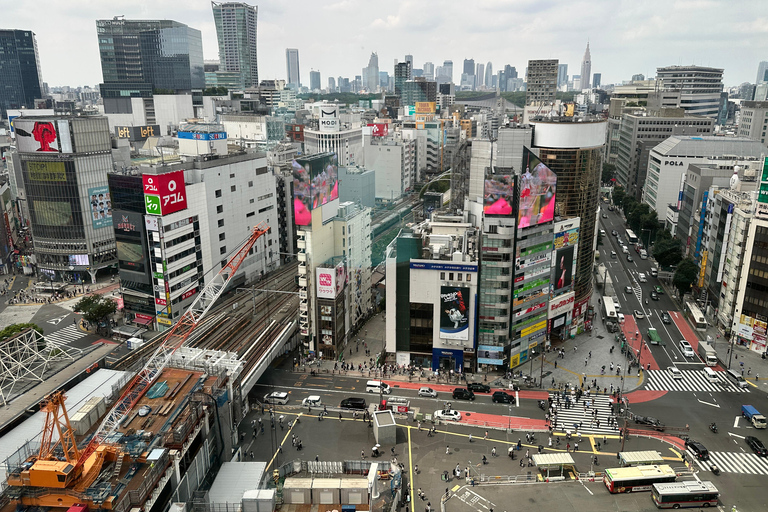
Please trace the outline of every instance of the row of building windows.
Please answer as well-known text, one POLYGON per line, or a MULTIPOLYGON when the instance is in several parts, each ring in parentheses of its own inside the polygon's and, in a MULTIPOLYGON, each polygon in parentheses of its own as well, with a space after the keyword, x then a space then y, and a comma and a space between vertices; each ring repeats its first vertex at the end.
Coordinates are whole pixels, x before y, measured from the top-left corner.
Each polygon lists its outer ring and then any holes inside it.
MULTIPOLYGON (((462 276, 465 275, 461 273, 457 273, 450 272, 448 275, 448 281, 463 281, 462 276)), ((446 272, 440 272, 440 280, 445 282, 446 278, 446 272)), ((467 272, 465 282, 471 282, 471 274, 467 272)))

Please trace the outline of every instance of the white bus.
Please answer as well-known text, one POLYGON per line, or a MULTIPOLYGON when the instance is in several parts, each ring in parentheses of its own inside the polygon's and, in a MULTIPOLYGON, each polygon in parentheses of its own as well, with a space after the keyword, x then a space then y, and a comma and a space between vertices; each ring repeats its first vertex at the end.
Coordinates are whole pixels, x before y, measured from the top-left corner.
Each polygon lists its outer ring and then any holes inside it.
POLYGON ((603 296, 603 314, 605 322, 611 321, 616 323, 618 319, 614 302, 612 298, 608 296, 603 296))
POLYGON ((631 229, 627 229, 626 232, 626 236, 628 244, 635 244, 638 242, 638 238, 631 229))
POLYGON ((693 302, 687 301, 684 306, 685 308, 685 314, 688 318, 694 325, 696 330, 701 331, 705 331, 707 327, 707 323, 705 318, 698 307, 693 302))
POLYGON ((719 490, 709 481, 679 481, 681 482, 655 483, 651 487, 652 499, 658 508, 679 508, 718 507, 719 490))

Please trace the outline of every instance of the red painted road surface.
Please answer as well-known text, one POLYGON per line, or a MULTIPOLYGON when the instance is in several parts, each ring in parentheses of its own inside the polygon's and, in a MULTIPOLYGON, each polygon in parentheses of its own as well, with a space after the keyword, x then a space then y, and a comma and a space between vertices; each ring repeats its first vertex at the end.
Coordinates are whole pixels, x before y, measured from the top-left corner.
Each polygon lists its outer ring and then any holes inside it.
POLYGON ((647 402, 658 399, 667 394, 667 391, 639 390, 635 391, 631 392, 624 395, 629 401, 631 405, 637 403, 647 402))
POLYGON ((698 338, 689 325, 683 314, 683 313, 676 311, 668 312, 676 326, 685 339, 690 343, 694 351, 698 354, 698 338))
MULTIPOLYGON (((456 387, 465 388, 466 386, 443 384, 436 384, 424 381, 420 382, 414 382, 392 381, 384 380, 392 388, 417 390, 421 387, 428 387, 440 393, 452 393, 456 387)), ((516 393, 520 399, 525 399, 546 400, 549 396, 548 392, 544 391, 521 390, 516 393)), ((496 391, 503 391, 513 396, 515 395, 515 392, 504 388, 491 388, 491 392, 487 394, 483 393, 475 393, 476 397, 485 396, 489 396, 496 391)), ((448 397, 438 397, 441 398, 450 398, 448 397)))
POLYGON ((651 370, 656 370, 661 369, 653 357, 647 345, 643 340, 643 333, 638 326, 633 315, 625 315, 625 321, 622 325, 622 329, 627 339, 627 341, 636 353, 641 349, 640 359, 643 369, 647 368, 647 365, 650 361, 651 367, 650 365, 651 370), (636 332, 639 333, 636 337, 636 332))

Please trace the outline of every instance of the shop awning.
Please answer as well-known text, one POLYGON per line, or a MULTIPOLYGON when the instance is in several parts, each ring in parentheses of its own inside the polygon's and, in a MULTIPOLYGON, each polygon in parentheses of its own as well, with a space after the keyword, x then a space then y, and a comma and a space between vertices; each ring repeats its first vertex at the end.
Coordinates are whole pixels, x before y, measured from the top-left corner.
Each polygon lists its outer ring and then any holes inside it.
POLYGON ((549 454, 533 454, 532 457, 533 461, 538 468, 552 468, 566 466, 573 466, 575 463, 571 455, 567 453, 553 453, 549 454))
POLYGON ((146 326, 151 324, 155 321, 154 320, 153 318, 146 318, 148 319, 140 318, 134 318, 133 321, 135 323, 146 326))

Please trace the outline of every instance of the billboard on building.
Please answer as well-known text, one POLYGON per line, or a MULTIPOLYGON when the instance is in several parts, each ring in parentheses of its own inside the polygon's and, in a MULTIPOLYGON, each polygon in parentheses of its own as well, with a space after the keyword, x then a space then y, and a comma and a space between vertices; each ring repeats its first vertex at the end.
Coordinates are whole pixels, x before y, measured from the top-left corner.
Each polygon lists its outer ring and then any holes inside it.
POLYGON ((483 213, 487 215, 503 215, 508 216, 513 214, 514 208, 513 203, 514 199, 515 179, 514 175, 490 175, 484 182, 484 194, 483 213))
POLYGON ((107 186, 88 188, 88 194, 90 201, 90 210, 89 214, 91 218, 93 228, 96 229, 112 226, 112 207, 108 185, 107 186))
POLYGON ((374 124, 368 124, 368 126, 372 128, 371 135, 374 137, 384 137, 388 135, 389 131, 389 123, 376 123, 374 124))
POLYGON ((552 221, 554 217, 556 185, 557 178, 554 172, 550 169, 532 152, 528 148, 524 148, 524 163, 525 169, 520 178, 520 195, 518 215, 518 228, 533 226, 552 221))
POLYGON ((296 225, 311 225, 311 210, 322 206, 339 197, 338 188, 338 159, 336 153, 327 153, 306 158, 300 158, 292 161, 292 169, 294 185, 294 217, 296 225))
POLYGON ((68 201, 39 200, 35 199, 31 203, 33 207, 33 215, 36 223, 41 225, 50 226, 69 226, 74 225, 74 218, 72 212, 72 204, 68 201))
POLYGON ((187 197, 184 179, 184 170, 171 172, 162 174, 142 174, 144 196, 146 213, 153 215, 167 215, 187 208, 187 197))
POLYGON ((469 288, 465 287, 459 287, 441 286, 440 303, 440 338, 448 339, 469 340, 469 288))
POLYGON ((337 132, 340 128, 340 124, 338 116, 338 106, 334 105, 325 105, 319 108, 319 128, 321 132, 337 132))
POLYGON ((436 102, 415 102, 415 114, 431 114, 435 113, 436 109, 436 102))
POLYGON ((573 270, 575 247, 573 246, 568 246, 555 252, 555 270, 554 281, 553 279, 555 293, 571 286, 573 279, 573 270))
POLYGON ((71 266, 89 266, 89 256, 86 254, 77 254, 75 255, 68 255, 68 264, 71 266))
POLYGON ((18 152, 29 153, 39 152, 46 153, 72 153, 73 151, 71 135, 68 120, 44 121, 36 121, 32 119, 16 118, 13 122, 18 152))
POLYGON ((146 125, 142 126, 115 126, 115 137, 121 139, 128 139, 131 141, 143 141, 150 137, 161 137, 160 125, 146 125))
POLYGON ((119 268, 125 270, 144 273, 145 269, 145 260, 143 248, 141 243, 135 243, 123 241, 116 241, 119 268))
POLYGON ((317 298, 335 299, 337 290, 336 277, 336 269, 332 268, 317 268, 316 271, 316 294, 317 298))
POLYGON ((55 162, 51 161, 35 162, 29 161, 27 164, 27 170, 30 181, 49 182, 67 182, 66 170, 64 162, 55 162))
POLYGON ((503 365, 504 353, 503 347, 498 346, 478 345, 477 360, 479 364, 503 365))

